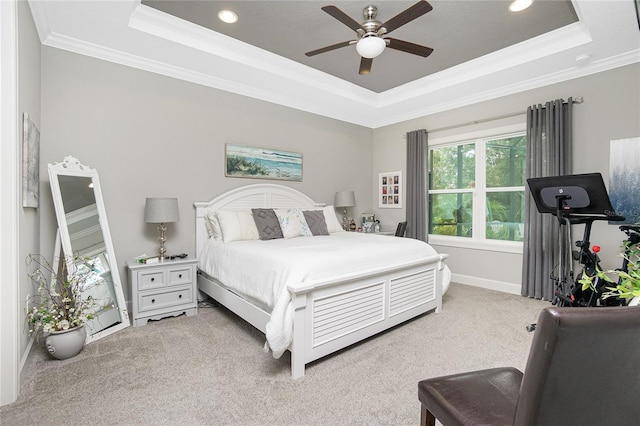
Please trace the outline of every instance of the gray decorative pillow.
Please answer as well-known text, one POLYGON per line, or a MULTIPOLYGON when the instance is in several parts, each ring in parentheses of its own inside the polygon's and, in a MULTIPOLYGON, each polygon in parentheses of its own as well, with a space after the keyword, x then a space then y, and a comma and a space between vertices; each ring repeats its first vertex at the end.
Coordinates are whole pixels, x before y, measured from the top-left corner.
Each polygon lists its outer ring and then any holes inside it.
POLYGON ((258 232, 260 240, 280 239, 284 237, 277 217, 273 209, 252 209, 252 213, 258 232))
POLYGON ((314 236, 323 235, 329 235, 329 234, 323 210, 319 210, 317 211, 303 211, 304 216, 307 223, 311 231, 314 236))

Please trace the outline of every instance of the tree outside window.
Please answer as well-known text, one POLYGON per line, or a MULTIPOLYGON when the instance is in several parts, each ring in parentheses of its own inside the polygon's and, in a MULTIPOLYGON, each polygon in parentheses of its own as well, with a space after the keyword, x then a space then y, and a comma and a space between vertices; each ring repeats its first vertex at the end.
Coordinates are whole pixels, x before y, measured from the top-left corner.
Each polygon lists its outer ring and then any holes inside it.
POLYGON ((429 233, 433 234, 478 239, 522 241, 526 155, 526 138, 524 133, 466 141, 451 145, 434 147, 430 150, 429 163, 429 233))

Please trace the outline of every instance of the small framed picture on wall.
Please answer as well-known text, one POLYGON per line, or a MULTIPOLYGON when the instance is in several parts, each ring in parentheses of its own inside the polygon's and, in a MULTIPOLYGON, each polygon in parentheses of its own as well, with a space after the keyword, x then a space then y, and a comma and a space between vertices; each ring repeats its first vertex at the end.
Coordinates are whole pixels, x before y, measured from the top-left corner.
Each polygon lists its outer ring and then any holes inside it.
POLYGON ((378 192, 379 206, 381 208, 402 208, 402 172, 399 171, 395 172, 379 173, 379 188, 378 192))

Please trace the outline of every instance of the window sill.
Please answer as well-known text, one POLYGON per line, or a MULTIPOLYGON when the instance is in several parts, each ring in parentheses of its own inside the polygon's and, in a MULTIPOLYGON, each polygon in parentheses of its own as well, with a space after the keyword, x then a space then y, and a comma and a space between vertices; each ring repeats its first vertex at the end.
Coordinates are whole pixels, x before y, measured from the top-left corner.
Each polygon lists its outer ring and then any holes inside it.
POLYGON ((429 234, 428 240, 429 244, 435 245, 487 251, 521 254, 523 253, 523 243, 519 242, 492 240, 475 240, 470 238, 445 236, 429 234))

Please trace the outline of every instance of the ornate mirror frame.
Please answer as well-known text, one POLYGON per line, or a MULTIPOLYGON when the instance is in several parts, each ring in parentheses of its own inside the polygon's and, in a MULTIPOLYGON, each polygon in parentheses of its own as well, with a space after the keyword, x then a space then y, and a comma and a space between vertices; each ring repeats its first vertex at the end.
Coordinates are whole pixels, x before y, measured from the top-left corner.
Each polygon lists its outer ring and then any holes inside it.
POLYGON ((96 282, 100 283, 90 289, 93 296, 103 301, 105 307, 98 312, 95 319, 87 324, 87 343, 109 335, 130 326, 130 321, 109 228, 97 170, 81 164, 78 159, 68 155, 62 163, 48 164, 49 177, 58 226, 58 233, 53 260, 54 264, 65 258, 68 271, 75 271, 74 256, 93 258, 96 262, 96 282))

